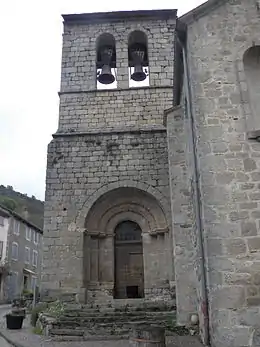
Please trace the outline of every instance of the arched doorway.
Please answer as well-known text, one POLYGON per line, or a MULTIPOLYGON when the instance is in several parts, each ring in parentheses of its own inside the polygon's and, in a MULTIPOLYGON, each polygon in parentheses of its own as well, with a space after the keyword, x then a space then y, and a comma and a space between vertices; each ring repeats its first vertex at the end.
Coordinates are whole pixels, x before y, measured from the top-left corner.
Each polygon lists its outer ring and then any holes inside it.
POLYGON ((132 221, 123 221, 116 226, 114 236, 114 249, 115 253, 114 258, 114 274, 115 278, 114 283, 115 284, 114 291, 114 299, 139 298, 144 297, 144 275, 143 254, 142 231, 139 225, 132 221))

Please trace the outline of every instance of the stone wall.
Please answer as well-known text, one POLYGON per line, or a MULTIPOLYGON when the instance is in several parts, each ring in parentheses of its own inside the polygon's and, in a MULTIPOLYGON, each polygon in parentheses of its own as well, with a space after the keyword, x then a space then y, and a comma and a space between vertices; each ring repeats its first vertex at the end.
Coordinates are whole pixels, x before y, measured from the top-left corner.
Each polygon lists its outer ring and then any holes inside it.
POLYGON ((172 218, 174 256, 176 283, 177 319, 179 325, 186 325, 190 323, 190 318, 192 314, 197 312, 197 301, 195 269, 196 253, 196 221, 193 203, 193 196, 194 192, 193 183, 193 167, 191 161, 191 139, 190 124, 187 117, 185 117, 185 111, 183 107, 179 106, 168 111, 166 115, 167 121, 167 129, 168 151, 169 166, 170 186, 172 218))
POLYGON ((172 94, 173 96, 172 86, 168 87, 167 86, 160 88, 146 88, 119 90, 104 91, 100 90, 84 93, 61 94, 60 100, 59 132, 95 130, 100 129, 104 129, 108 131, 115 127, 130 128, 142 126, 162 125, 163 119, 163 111, 172 106, 172 94))
POLYGON ((197 145, 199 166, 202 210, 206 255, 207 278, 210 310, 210 320, 212 345, 217 347, 232 346, 249 346, 250 339, 254 326, 259 326, 259 310, 260 298, 258 280, 260 267, 259 258, 260 251, 259 206, 260 161, 259 156, 260 144, 254 140, 248 140, 247 131, 259 128, 260 122, 253 118, 249 101, 243 63, 243 55, 253 44, 259 44, 259 13, 254 0, 231 0, 212 11, 209 15, 199 18, 188 25, 188 55, 193 96, 193 106, 198 144, 197 145))
MULTIPOLYGON (((53 289, 75 290, 79 292, 83 285, 83 234, 86 226, 85 221, 89 211, 98 198, 117 188, 132 187, 151 194, 163 210, 167 221, 168 232, 170 232, 170 212, 169 201, 168 172, 167 168, 168 164, 166 134, 164 130, 158 130, 153 132, 135 133, 125 133, 96 135, 59 137, 55 138, 49 146, 46 192, 44 250, 44 269, 43 286, 53 289)), ((168 282, 173 280, 172 261, 167 260, 163 265, 168 268, 160 268, 158 274, 159 278, 165 272, 165 278, 168 282)), ((165 240, 166 243, 161 244, 161 251, 157 250, 153 239, 144 241, 151 247, 146 250, 147 254, 155 252, 164 252, 171 242, 165 240)), ((151 264, 147 264, 147 272, 146 276, 148 279, 151 264)), ((172 259, 170 246, 168 256, 172 259)), ((115 200, 111 199, 110 207, 115 200)), ((145 206, 145 200, 141 203, 145 206)))
POLYGON ((116 46, 118 86, 120 89, 129 87, 128 66, 128 38, 130 33, 136 30, 142 31, 146 34, 148 42, 149 68, 149 72, 150 86, 171 86, 173 83, 173 68, 175 20, 175 12, 174 9, 168 19, 158 17, 157 19, 147 17, 141 18, 137 16, 135 17, 130 14, 114 22, 104 21, 100 23, 96 23, 92 20, 78 23, 71 23, 65 19, 64 27, 61 81, 61 92, 81 91, 92 90, 96 89, 96 43, 99 36, 104 33, 108 33, 114 36, 116 46))
MULTIPOLYGON (((104 221, 104 217, 112 211, 111 220, 121 222, 123 217, 136 222, 142 227, 144 250, 144 261, 145 295, 152 298, 169 297, 170 284, 173 280, 171 219, 169 191, 166 130, 163 124, 163 111, 172 105, 174 38, 176 15, 174 11, 162 11, 108 15, 111 20, 96 14, 65 16, 62 60, 59 128, 48 148, 44 235, 44 265, 43 286, 48 289, 79 294, 82 300, 86 300, 87 295, 92 300, 111 299, 114 278, 113 273, 113 230, 108 234, 109 225, 95 225, 95 221, 104 221), (128 53, 128 37, 134 30, 141 30, 147 37, 150 87, 129 88, 128 53), (96 50, 98 37, 104 33, 114 35, 116 51, 117 89, 105 90, 96 90, 96 50), (130 188, 131 195, 127 201, 122 201, 121 209, 114 205, 118 199, 117 194, 125 196, 125 188, 130 188), (154 223, 163 215, 163 228, 154 223), (95 260, 95 272, 89 270, 90 262, 95 260), (156 208, 150 209, 151 198, 156 208), (91 247, 91 237, 95 242, 96 247, 91 247), (142 200, 136 198, 141 191, 142 200), (157 235, 158 229, 163 235, 157 235), (108 205, 103 204, 108 199, 108 205)), ((111 224, 109 218, 106 222, 111 224)))

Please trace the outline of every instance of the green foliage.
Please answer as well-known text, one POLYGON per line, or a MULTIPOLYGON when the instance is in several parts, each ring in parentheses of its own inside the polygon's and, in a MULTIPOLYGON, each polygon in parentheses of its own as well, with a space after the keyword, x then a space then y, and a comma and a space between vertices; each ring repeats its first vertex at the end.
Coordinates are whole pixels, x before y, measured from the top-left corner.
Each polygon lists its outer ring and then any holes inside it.
POLYGON ((36 327, 36 325, 32 330, 33 333, 39 335, 43 335, 43 332, 41 328, 40 327, 36 327))
POLYGON ((45 312, 49 314, 51 316, 55 318, 59 318, 64 312, 64 306, 62 302, 58 300, 50 304, 45 312))
POLYGON ((34 328, 36 325, 36 323, 39 317, 39 314, 43 312, 48 309, 48 304, 46 303, 41 303, 43 304, 39 304, 32 309, 31 314, 31 324, 34 328))
POLYGON ((9 186, 6 187, 0 184, 0 204, 4 205, 5 207, 10 209, 21 215, 26 207, 29 215, 28 220, 40 228, 43 228, 43 217, 44 203, 41 201, 35 198, 35 196, 29 197, 25 194, 20 193, 13 190, 13 187, 9 186), (2 202, 7 200, 8 207, 2 202))
POLYGON ((15 211, 16 207, 17 209, 17 204, 15 200, 7 197, 1 196, 0 197, 0 204, 1 204, 5 207, 10 210, 15 211))

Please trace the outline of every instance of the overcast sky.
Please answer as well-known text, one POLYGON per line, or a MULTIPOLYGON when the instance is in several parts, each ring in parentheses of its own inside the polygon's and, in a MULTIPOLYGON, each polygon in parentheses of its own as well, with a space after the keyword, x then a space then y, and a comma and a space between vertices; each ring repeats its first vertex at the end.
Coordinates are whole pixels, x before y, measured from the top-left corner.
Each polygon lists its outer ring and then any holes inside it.
POLYGON ((142 0, 119 1, 61 0, 1 0, 0 5, 0 40, 1 44, 0 57, 0 184, 11 185, 18 191, 44 199, 47 145, 51 140, 51 134, 57 130, 58 116, 58 106, 59 100, 57 94, 60 82, 60 72, 62 29, 62 22, 61 13, 72 13, 97 12, 123 10, 164 9, 178 8, 178 16, 205 2, 200 0, 142 0))

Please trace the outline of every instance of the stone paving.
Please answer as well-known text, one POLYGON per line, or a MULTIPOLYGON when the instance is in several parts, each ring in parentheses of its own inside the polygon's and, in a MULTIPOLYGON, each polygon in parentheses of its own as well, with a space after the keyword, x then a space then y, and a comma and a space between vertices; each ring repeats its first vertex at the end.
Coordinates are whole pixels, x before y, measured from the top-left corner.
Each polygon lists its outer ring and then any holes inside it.
MULTIPOLYGON (((10 310, 10 306, 0 306, 0 336, 1 334, 0 343, 1 347, 45 347, 128 347, 130 343, 126 340, 88 341, 77 342, 79 341, 68 341, 64 342, 58 341, 54 341, 49 338, 33 334, 32 329, 30 325, 29 316, 25 319, 22 329, 17 331, 15 330, 7 330, 5 324, 4 315, 10 310), (4 341, 7 340, 8 342, 4 341)), ((167 347, 202 347, 201 343, 196 338, 188 336, 176 336, 168 339, 167 343, 167 347)))

